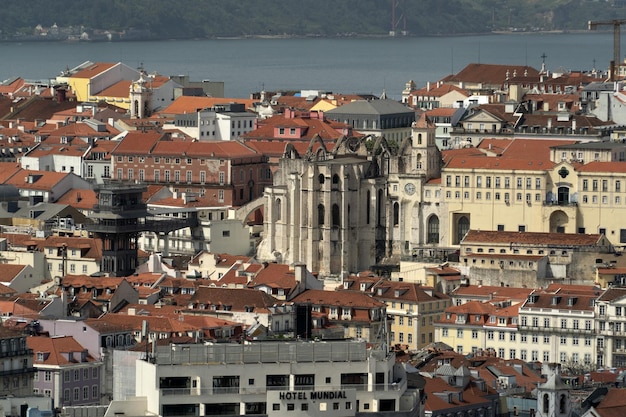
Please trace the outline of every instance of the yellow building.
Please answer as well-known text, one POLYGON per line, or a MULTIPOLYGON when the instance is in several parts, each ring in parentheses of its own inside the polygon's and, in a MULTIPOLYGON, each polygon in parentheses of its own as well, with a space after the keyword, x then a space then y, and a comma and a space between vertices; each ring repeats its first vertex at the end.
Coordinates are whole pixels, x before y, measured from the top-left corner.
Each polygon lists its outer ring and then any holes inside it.
POLYGON ((441 185, 446 208, 440 220, 448 225, 447 239, 440 243, 447 245, 458 245, 469 229, 484 230, 605 234, 613 245, 626 245, 626 231, 620 219, 626 214, 626 164, 624 156, 626 149, 625 144, 612 142, 578 143, 571 141, 518 139, 514 140, 484 140, 479 147, 453 151, 444 155, 446 162, 441 175, 441 185))
MULTIPOLYGON (((140 72, 121 63, 94 63, 88 62, 72 70, 75 72, 62 76, 60 80, 67 82, 76 96, 76 100, 81 102, 96 101, 96 97, 104 90, 123 80, 136 80, 140 77, 140 72)), ((129 108, 129 102, 126 102, 124 108, 129 108)))
POLYGON ((345 279, 343 285, 344 289, 358 290, 368 293, 377 300, 386 304, 386 310, 390 323, 390 335, 389 340, 391 345, 403 350, 416 351, 435 341, 435 329, 434 324, 441 316, 443 312, 450 304, 450 299, 447 295, 416 283, 394 281, 372 276, 362 277, 352 276, 345 279))
POLYGON ((441 318, 436 323, 437 342, 442 342, 452 347, 457 353, 466 354, 472 353, 489 356, 495 356, 505 359, 515 359, 522 358, 522 351, 518 349, 517 320, 520 303, 512 304, 506 301, 490 302, 471 301, 463 304, 447 308, 441 318))

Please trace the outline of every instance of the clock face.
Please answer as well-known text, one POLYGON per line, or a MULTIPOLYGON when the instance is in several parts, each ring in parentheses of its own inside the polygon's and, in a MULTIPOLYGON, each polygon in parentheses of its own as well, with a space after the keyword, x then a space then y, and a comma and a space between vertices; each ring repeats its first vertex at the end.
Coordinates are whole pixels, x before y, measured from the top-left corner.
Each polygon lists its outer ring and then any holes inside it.
POLYGON ((407 183, 404 188, 406 194, 411 195, 412 195, 415 193, 416 189, 414 184, 412 183, 407 183))

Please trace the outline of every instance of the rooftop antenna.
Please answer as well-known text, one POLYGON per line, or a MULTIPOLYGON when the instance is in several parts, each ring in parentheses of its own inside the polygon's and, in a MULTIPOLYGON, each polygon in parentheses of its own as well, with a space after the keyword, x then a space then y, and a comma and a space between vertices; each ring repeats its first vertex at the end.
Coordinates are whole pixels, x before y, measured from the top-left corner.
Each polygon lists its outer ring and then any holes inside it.
POLYGON ((451 47, 451 74, 454 74, 454 58, 453 47, 451 47))
MULTIPOLYGON (((546 73, 545 61, 547 57, 547 56, 544 51, 541 56, 542 60, 541 73, 546 73)), ((595 65, 595 59, 594 61, 594 67, 595 65)))

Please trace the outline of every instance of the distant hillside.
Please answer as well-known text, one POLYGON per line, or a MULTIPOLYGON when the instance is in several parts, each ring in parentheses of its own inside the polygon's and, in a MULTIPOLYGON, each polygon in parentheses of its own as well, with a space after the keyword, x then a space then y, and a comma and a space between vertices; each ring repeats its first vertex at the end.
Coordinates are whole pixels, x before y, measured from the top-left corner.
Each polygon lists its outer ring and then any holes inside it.
POLYGON ((255 36, 371 36, 387 35, 392 28, 392 1, 396 2, 395 15, 395 28, 398 32, 406 29, 410 35, 442 35, 510 30, 520 31, 551 30, 586 30, 588 20, 606 20, 626 17, 626 0, 593 1, 589 0, 318 0, 232 0, 88 0, 4 0, 0 9, 0 36, 6 40, 33 36, 37 25, 48 28, 55 24, 60 28, 72 28, 73 33, 89 33, 99 29, 119 32, 131 29, 145 37, 168 39, 255 36))

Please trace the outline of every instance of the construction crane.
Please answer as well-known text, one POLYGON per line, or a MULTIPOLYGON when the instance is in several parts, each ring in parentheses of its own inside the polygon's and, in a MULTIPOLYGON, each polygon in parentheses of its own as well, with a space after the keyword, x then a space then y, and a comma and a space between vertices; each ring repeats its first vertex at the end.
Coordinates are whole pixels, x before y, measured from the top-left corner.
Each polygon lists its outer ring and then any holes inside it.
POLYGON ((601 21, 589 21, 588 26, 589 30, 596 30, 600 26, 613 26, 614 38, 614 49, 613 60, 610 66, 610 80, 615 81, 617 77, 617 69, 620 64, 621 60, 620 46, 621 26, 622 24, 626 23, 626 19, 615 19, 617 20, 601 21))

